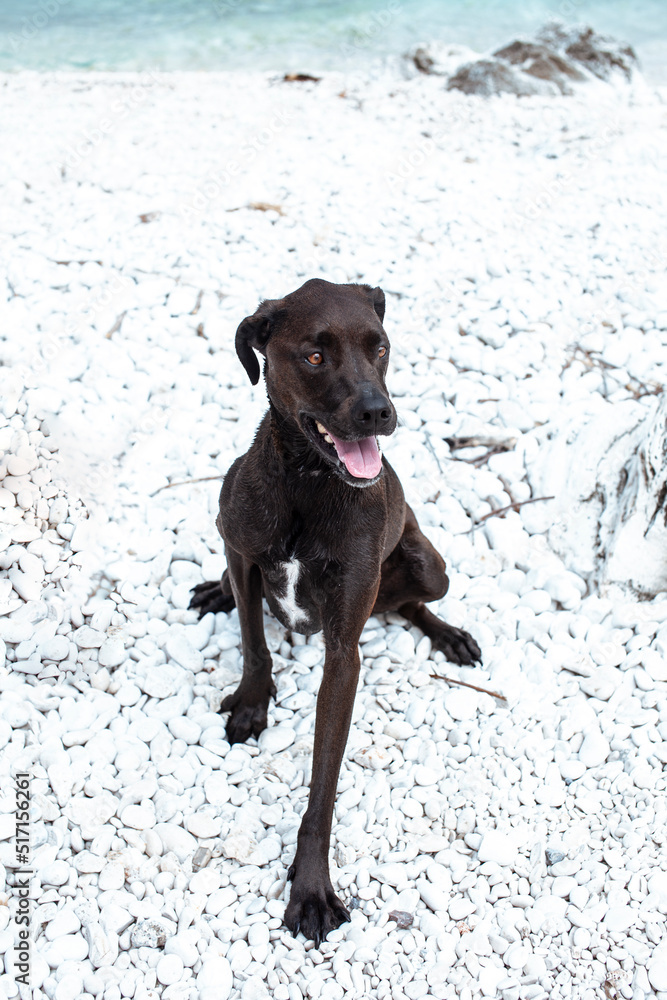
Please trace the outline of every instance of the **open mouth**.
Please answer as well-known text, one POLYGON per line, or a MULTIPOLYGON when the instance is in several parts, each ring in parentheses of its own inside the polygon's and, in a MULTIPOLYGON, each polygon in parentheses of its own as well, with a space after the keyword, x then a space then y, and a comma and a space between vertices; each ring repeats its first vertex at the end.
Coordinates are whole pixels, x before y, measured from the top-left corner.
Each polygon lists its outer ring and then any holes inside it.
POLYGON ((382 457, 376 436, 371 436, 351 441, 339 438, 318 421, 307 416, 306 420, 310 436, 321 452, 331 461, 345 468, 349 475, 359 480, 371 480, 376 478, 382 470, 382 457))

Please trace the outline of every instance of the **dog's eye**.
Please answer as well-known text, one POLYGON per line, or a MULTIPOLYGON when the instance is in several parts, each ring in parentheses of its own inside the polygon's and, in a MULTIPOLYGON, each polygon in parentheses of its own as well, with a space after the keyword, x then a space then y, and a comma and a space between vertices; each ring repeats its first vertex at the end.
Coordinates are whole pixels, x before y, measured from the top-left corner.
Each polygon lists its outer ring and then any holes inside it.
POLYGON ((387 348, 383 346, 379 348, 378 353, 379 358, 384 358, 387 352, 387 348))
POLYGON ((323 358, 322 354, 318 352, 314 352, 306 358, 309 364, 315 366, 319 365, 323 363, 323 358))

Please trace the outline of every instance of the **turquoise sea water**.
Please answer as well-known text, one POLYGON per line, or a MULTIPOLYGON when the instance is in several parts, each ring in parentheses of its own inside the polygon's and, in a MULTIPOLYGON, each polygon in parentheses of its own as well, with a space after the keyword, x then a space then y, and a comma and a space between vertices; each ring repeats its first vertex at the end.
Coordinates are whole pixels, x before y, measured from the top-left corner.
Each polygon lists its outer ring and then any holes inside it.
POLYGON ((310 71, 357 66, 379 56, 400 53, 416 41, 435 39, 464 44, 481 51, 532 32, 553 17, 568 23, 583 22, 634 45, 650 80, 667 83, 667 0, 455 0, 321 0, 82 0, 0 0, 0 69, 10 71, 24 68, 44 70, 247 69, 310 71))

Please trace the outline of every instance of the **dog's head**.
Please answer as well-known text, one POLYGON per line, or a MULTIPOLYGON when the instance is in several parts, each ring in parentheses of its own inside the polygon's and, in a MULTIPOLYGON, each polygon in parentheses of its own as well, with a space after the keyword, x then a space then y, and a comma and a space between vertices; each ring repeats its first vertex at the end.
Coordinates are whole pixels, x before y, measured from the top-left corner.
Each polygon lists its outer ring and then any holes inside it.
POLYGON ((393 433, 396 426, 396 413, 386 388, 385 379, 389 357, 389 342, 382 325, 386 300, 381 289, 366 285, 336 284, 312 278, 297 290, 281 299, 264 301, 253 315, 243 320, 236 333, 236 351, 253 384, 258 383, 260 371, 256 350, 265 357, 265 374, 269 398, 280 415, 295 423, 310 445, 347 481, 356 486, 372 485, 381 474, 383 467, 376 437, 393 433))

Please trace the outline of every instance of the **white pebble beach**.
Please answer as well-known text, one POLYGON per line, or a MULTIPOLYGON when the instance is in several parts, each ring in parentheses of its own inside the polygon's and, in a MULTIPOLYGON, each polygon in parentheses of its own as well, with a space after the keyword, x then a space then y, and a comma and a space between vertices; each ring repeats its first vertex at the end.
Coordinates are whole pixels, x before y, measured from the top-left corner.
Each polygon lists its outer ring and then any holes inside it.
POLYGON ((466 96, 425 75, 406 77, 394 67, 291 83, 268 73, 17 73, 2 75, 3 295, 0 366, 0 896, 0 996, 25 1000, 306 1000, 562 1000, 667 1000, 667 592, 644 595, 598 577, 573 513, 541 493, 548 465, 550 489, 575 452, 548 449, 568 429, 596 418, 619 432, 656 413, 667 372, 666 93, 638 79, 633 86, 583 86, 569 97, 466 96), (323 639, 291 636, 265 613, 278 693, 261 738, 229 748, 219 704, 241 675, 237 612, 203 617, 187 609, 192 586, 221 574, 225 559, 215 524, 221 476, 249 444, 267 403, 262 382, 253 389, 233 351, 235 327, 264 298, 280 297, 313 276, 383 287, 398 430, 382 444, 424 529, 448 562, 451 590, 433 609, 477 638, 484 658, 480 668, 457 668, 397 614, 371 618, 361 638, 362 675, 334 813, 331 880, 352 914, 318 949, 282 926, 297 831, 307 797, 323 639), (15 980, 14 775, 31 775, 31 987, 15 980), (482 443, 459 449, 448 444, 467 436, 482 443))

